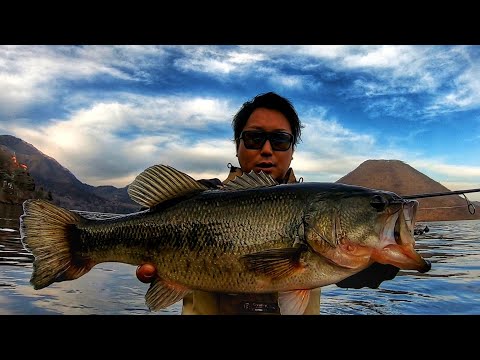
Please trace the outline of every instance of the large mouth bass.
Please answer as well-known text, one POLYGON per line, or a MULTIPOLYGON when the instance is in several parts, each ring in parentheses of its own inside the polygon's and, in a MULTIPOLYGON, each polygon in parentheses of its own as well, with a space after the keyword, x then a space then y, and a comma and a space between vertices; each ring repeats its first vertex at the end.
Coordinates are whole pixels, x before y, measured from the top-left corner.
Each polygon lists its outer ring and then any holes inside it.
POLYGON ((91 220, 42 200, 26 200, 23 205, 24 214, 20 218, 21 243, 35 256, 31 281, 35 289, 41 289, 53 283, 75 279, 85 274, 97 264, 104 262, 119 262, 137 265, 149 262, 155 264, 158 273, 146 294, 146 305, 153 310, 162 309, 180 300, 192 290, 232 293, 264 293, 279 292, 279 306, 282 314, 302 314, 308 302, 311 289, 336 283, 364 269, 375 262, 423 272, 428 271, 431 265, 415 251, 413 232, 418 201, 403 199, 394 193, 338 183, 314 183, 278 184, 268 175, 251 172, 230 182, 222 189, 209 189, 186 174, 166 165, 154 165, 138 175, 128 189, 130 197, 148 210, 104 220, 91 220))

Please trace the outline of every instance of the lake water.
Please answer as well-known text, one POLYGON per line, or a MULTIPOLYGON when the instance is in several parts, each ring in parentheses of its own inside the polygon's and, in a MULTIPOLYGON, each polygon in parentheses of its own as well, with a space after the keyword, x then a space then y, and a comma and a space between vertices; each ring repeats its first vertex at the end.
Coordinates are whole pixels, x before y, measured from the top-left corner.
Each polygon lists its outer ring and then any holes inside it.
MULTIPOLYGON (((321 301, 321 314, 366 314, 370 315, 383 314, 406 315, 480 314, 480 220, 466 221, 428 222, 429 232, 417 237, 417 251, 432 263, 432 269, 424 275, 414 271, 402 271, 392 280, 383 282, 379 289, 341 289, 334 285, 323 287, 321 301)), ((144 297, 149 285, 140 283, 135 276, 135 266, 117 263, 103 263, 96 266, 88 273, 79 279, 53 284, 41 290, 34 290, 29 283, 32 271, 33 258, 30 253, 23 249, 18 228, 22 209, 18 206, 0 204, 0 315, 16 314, 20 315, 39 314, 170 315, 181 314, 181 301, 160 312, 150 312, 144 302, 144 297)))

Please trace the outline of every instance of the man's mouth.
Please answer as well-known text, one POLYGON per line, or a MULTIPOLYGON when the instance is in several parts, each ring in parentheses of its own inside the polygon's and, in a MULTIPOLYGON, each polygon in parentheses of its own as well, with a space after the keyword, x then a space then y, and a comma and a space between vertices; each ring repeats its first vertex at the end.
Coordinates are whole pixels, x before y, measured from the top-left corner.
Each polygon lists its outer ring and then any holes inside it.
POLYGON ((260 163, 256 165, 257 168, 266 169, 268 169, 273 167, 275 166, 271 163, 260 163))

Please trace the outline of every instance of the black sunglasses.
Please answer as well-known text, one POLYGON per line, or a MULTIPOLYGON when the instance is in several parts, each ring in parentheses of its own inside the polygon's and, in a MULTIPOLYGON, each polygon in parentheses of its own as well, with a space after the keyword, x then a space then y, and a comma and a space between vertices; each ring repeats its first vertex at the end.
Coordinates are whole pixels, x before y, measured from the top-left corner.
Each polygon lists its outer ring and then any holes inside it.
POLYGON ((262 148, 267 140, 269 140, 272 148, 275 151, 287 151, 290 147, 293 141, 293 135, 289 133, 280 131, 273 132, 257 131, 243 131, 239 138, 243 140, 245 148, 249 149, 253 149, 257 150, 262 148))

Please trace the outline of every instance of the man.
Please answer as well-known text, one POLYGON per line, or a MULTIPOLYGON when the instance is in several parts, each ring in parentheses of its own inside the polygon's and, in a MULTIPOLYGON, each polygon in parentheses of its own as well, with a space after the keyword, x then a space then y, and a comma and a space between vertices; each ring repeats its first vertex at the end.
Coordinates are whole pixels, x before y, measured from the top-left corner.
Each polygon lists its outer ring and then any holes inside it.
MULTIPOLYGON (((204 184, 214 188, 235 178, 251 171, 258 172, 262 171, 270 175, 279 183, 292 183, 296 181, 293 170, 290 166, 295 148, 300 139, 302 126, 296 111, 290 101, 272 92, 255 96, 251 101, 245 102, 234 117, 232 123, 239 167, 231 166, 229 175, 223 183, 218 179, 198 180, 204 184)), ((190 295, 184 298, 182 314, 280 314, 278 303, 278 293, 260 294, 235 294, 213 293, 201 291, 195 291, 190 295)), ((320 315, 320 288, 311 291, 310 298, 304 314, 320 315)), ((150 282, 156 274, 155 266, 148 264, 143 264, 137 268, 137 277, 144 282, 150 282)), ((359 286, 356 281, 344 283, 351 287, 359 286)))

